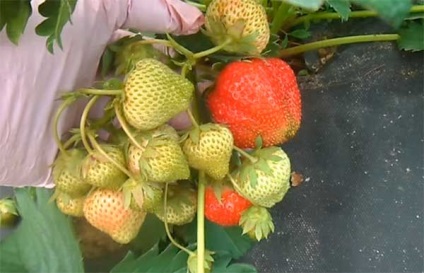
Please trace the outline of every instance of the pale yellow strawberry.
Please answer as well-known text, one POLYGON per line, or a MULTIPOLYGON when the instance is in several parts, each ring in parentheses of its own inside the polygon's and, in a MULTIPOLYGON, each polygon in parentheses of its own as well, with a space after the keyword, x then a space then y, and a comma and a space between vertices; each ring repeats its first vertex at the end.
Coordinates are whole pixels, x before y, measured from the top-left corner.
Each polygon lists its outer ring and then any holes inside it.
POLYGON ((259 55, 266 47, 270 38, 270 30, 266 12, 263 6, 258 3, 254 0, 212 0, 207 9, 205 17, 205 21, 206 33, 214 44, 219 45, 224 44, 228 39, 232 40, 223 49, 229 52, 251 55, 259 55))
POLYGON ((56 189, 73 197, 77 197, 85 195, 91 188, 91 185, 84 181, 81 175, 81 164, 86 155, 85 151, 78 149, 71 149, 66 151, 66 154, 60 153, 54 163, 52 170, 53 180, 55 184, 56 189))
POLYGON ((229 164, 233 148, 233 137, 229 129, 221 125, 209 123, 192 129, 189 133, 183 144, 183 151, 187 157, 188 162, 190 166, 196 169, 205 171, 205 173, 215 180, 220 180, 224 178, 229 171, 229 164))
POLYGON ((139 61, 136 66, 127 76, 125 81, 123 109, 124 115, 129 124, 138 129, 143 130, 151 130, 165 123, 178 113, 186 110, 189 106, 194 93, 194 85, 188 80, 184 78, 156 59, 147 58, 139 61))
MULTIPOLYGON (((124 183, 127 178, 126 174, 122 171, 100 152, 95 150, 95 153, 88 155, 84 161, 82 169, 82 176, 85 181, 89 184, 97 187, 106 188, 118 188, 124 183)), ((123 150, 117 146, 109 145, 105 144, 101 144, 101 146, 108 156, 110 157, 123 167, 127 166, 126 165, 125 156, 123 150)))
POLYGON ((83 207, 85 199, 85 196, 77 197, 73 198, 66 194, 67 193, 62 193, 58 192, 55 199, 57 206, 61 212, 67 215, 73 216, 76 217, 82 217, 83 215, 83 207))
POLYGON ((188 163, 179 144, 175 130, 168 126, 166 130, 162 128, 150 131, 136 137, 142 147, 138 147, 133 144, 129 145, 127 153, 128 170, 136 176, 143 176, 147 182, 170 182, 184 179, 188 179, 190 175, 190 171, 188 163))
POLYGON ((85 217, 90 224, 101 231, 109 235, 112 239, 121 244, 126 244, 132 241, 137 236, 147 213, 141 210, 134 210, 129 207, 125 208, 123 192, 109 189, 101 189, 99 188, 92 192, 85 200, 83 209, 85 217))
POLYGON ((237 185, 235 188, 241 195, 248 199, 253 203, 257 205, 269 208, 282 200, 290 187, 291 168, 290 161, 287 155, 280 147, 271 146, 265 148, 259 149, 251 155, 257 160, 253 163, 249 159, 245 159, 240 167, 235 170, 232 174, 234 181, 237 185))
POLYGON ((161 205, 156 207, 155 214, 160 220, 169 224, 176 225, 183 225, 191 222, 194 218, 196 214, 197 210, 197 196, 196 192, 187 181, 181 181, 174 184, 170 184, 168 189, 166 213, 165 215, 164 202, 165 194, 162 199, 161 205))

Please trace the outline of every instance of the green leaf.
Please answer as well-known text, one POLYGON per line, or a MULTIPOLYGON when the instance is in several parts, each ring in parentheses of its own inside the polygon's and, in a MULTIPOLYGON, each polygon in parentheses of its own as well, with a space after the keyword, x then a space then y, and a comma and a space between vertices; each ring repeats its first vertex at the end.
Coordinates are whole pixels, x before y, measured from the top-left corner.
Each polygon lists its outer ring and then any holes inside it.
POLYGON ((294 6, 306 9, 312 11, 317 11, 322 5, 324 0, 282 0, 294 6))
POLYGON ((399 48, 408 51, 414 51, 412 52, 424 50, 424 23, 411 22, 405 27, 400 29, 399 33, 400 37, 399 41, 398 39, 398 44, 399 48))
POLYGON ((43 16, 47 18, 37 26, 35 30, 38 35, 48 37, 46 43, 49 52, 53 53, 53 48, 55 40, 61 50, 62 48, 61 33, 65 25, 68 21, 72 23, 71 16, 76 7, 77 0, 47 0, 38 7, 39 13, 43 16))
POLYGON ((107 47, 104 52, 101 58, 100 65, 100 69, 101 75, 102 77, 106 77, 109 72, 112 71, 115 58, 115 53, 108 47, 107 47))
POLYGON ((361 6, 367 9, 373 10, 378 13, 381 18, 393 26, 393 27, 398 28, 401 24, 405 17, 407 16, 412 5, 412 1, 408 0, 351 0, 352 2, 361 6))
POLYGON ((231 256, 228 252, 222 251, 220 251, 214 255, 215 263, 214 261, 211 273, 257 273, 257 271, 254 266, 248 264, 240 263, 232 263, 231 265, 231 260, 232 260, 231 256))
POLYGON ((149 273, 166 272, 173 273, 178 272, 182 269, 186 268, 186 264, 188 256, 186 253, 181 251, 173 245, 171 244, 166 247, 164 251, 159 252, 159 247, 156 243, 150 250, 141 256, 137 258, 135 256, 132 252, 129 252, 125 258, 114 267, 111 271, 111 273, 133 272, 136 273, 149 273))
POLYGON ((287 48, 288 44, 288 35, 285 35, 284 39, 282 41, 280 47, 281 45, 281 49, 283 49, 287 48))
POLYGON ((310 37, 311 36, 310 32, 305 29, 297 29, 287 34, 290 36, 298 39, 305 39, 310 37))
POLYGON ((158 244, 155 244, 152 248, 141 256, 137 258, 133 252, 128 252, 121 262, 118 263, 111 271, 111 273, 128 272, 140 272, 144 269, 145 270, 152 266, 153 264, 154 258, 158 256, 159 254, 159 248, 158 244))
POLYGON ((59 211, 54 203, 49 203, 48 201, 51 195, 51 190, 39 188, 35 189, 31 188, 16 189, 15 193, 19 212, 22 218, 21 222, 15 231, 8 237, 0 243, 0 268, 5 272, 84 272, 81 253, 79 247, 78 242, 74 236, 74 231, 69 217, 67 217, 59 211))
POLYGON ((0 32, 6 25, 6 33, 11 42, 12 42, 16 45, 18 45, 19 40, 24 31, 27 24, 28 20, 31 15, 32 11, 31 2, 30 0, 11 0, 9 1, 0 1, 0 32))
POLYGON ((351 12, 350 6, 351 8, 351 2, 350 4, 349 0, 326 0, 326 1, 341 17, 342 21, 347 21, 351 12))
POLYGON ((280 39, 279 35, 275 34, 271 34, 269 41, 267 45, 262 54, 263 55, 269 57, 274 57, 278 56, 280 49, 279 43, 280 39))
POLYGON ((233 264, 232 264, 223 271, 221 271, 219 272, 226 273, 256 273, 258 272, 254 266, 249 264, 239 263, 235 263, 233 264))
MULTIPOLYGON (((128 253, 124 259, 111 270, 111 273, 157 273, 161 272, 172 273, 187 273, 187 264, 188 254, 185 252, 180 250, 170 243, 163 252, 160 252, 157 244, 147 252, 138 258, 131 252, 128 253)), ((240 263, 235 263, 231 264, 232 256, 228 251, 220 251, 213 255, 214 261, 211 273, 257 273, 256 269, 251 265, 240 263)), ((194 244, 187 248, 193 249, 194 244)))
MULTIPOLYGON (((253 246, 253 242, 247 235, 242 235, 242 231, 241 227, 237 226, 231 227, 223 227, 218 225, 211 222, 206 219, 205 222, 205 238, 206 248, 211 251, 216 252, 223 251, 227 251, 232 259, 237 259, 245 255, 248 250, 253 246)), ((187 236, 186 240, 191 243, 195 243, 197 238, 197 232, 196 219, 187 227, 187 236)))

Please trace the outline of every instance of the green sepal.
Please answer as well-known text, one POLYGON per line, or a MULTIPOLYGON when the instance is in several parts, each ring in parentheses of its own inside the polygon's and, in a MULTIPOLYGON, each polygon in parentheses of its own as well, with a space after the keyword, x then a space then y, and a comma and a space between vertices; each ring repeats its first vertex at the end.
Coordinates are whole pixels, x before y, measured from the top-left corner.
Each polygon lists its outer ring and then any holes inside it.
MULTIPOLYGON (((215 253, 206 249, 205 248, 204 259, 204 272, 207 273, 211 272, 212 267, 214 260, 215 259, 211 256, 215 253)), ((190 273, 198 273, 197 268, 197 263, 198 259, 197 252, 195 252, 189 256, 187 260, 187 267, 190 273)))
POLYGON ((270 233, 274 232, 275 228, 271 215, 267 209, 263 207, 259 206, 253 206, 243 212, 239 224, 243 230, 243 234, 247 234, 253 239, 259 241, 267 238, 270 233))

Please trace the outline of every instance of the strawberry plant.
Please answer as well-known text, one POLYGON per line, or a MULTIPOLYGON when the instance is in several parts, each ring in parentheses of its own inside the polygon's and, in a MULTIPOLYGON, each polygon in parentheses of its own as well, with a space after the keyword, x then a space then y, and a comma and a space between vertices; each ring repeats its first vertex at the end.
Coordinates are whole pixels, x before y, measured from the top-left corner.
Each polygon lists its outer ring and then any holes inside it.
MULTIPOLYGON (((124 38, 107 48, 102 58, 100 70, 104 77, 102 83, 64 93, 60 98, 62 102, 54 118, 54 133, 60 152, 52 167, 55 190, 18 189, 14 201, 6 199, 0 211, 1 220, 20 214, 22 221, 15 232, 1 244, 0 264, 10 271, 28 272, 36 269, 42 272, 61 271, 84 272, 77 236, 73 232, 71 219, 85 219, 89 224, 116 244, 127 247, 128 252, 110 272, 257 272, 252 265, 235 263, 255 242, 267 238, 275 229, 270 210, 291 192, 291 173, 295 168, 283 146, 295 137, 302 124, 302 99, 295 73, 305 73, 301 54, 308 51, 352 43, 396 41, 401 50, 415 51, 423 50, 423 20, 424 6, 410 1, 324 0, 207 0, 189 2, 205 12, 205 24, 201 31, 190 36, 148 35, 134 31, 133 37, 124 38), (309 41, 311 25, 322 20, 354 20, 377 16, 392 26, 393 33, 351 36, 309 41), (70 130, 66 136, 59 136, 57 128, 63 111, 72 104, 83 100, 88 101, 80 118, 79 126, 70 130), (101 97, 108 100, 101 117, 89 119, 89 114, 101 97), (25 248, 25 241, 34 242, 36 256, 25 248), (172 126, 172 119, 181 114, 183 126, 172 126), (157 45, 165 46, 174 52, 169 56, 157 49, 157 45), (41 238, 30 237, 32 226, 40 231, 41 238), (211 83, 207 90, 198 90, 205 81, 211 83), (36 268, 30 266, 41 260, 36 268), (46 234, 53 236, 52 243, 46 234)), ((60 30, 70 20, 77 1, 44 1, 38 11, 46 18, 36 29, 37 34, 47 37, 46 46, 54 54, 55 43, 61 48, 60 30)), ((17 44, 32 11, 30 1, 1 1, 0 6, 0 30, 4 29, 12 42, 17 44)))

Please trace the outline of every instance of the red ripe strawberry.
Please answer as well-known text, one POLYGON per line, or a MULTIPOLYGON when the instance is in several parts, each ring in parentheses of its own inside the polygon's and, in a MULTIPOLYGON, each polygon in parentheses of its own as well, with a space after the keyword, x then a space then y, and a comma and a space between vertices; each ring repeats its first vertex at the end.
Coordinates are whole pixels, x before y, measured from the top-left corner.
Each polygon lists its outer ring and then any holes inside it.
POLYGON ((287 63, 277 58, 269 58, 265 59, 254 59, 250 61, 238 61, 231 63, 224 68, 217 78, 214 89, 208 96, 208 106, 213 120, 217 123, 226 124, 233 134, 235 145, 241 148, 254 148, 257 137, 262 136, 263 147, 281 144, 292 138, 297 132, 300 126, 301 118, 301 98, 300 93, 294 72, 287 63))
POLYGON ((247 209, 252 206, 252 203, 243 197, 239 194, 233 189, 227 186, 223 186, 221 190, 221 195, 220 199, 218 199, 213 187, 207 186, 205 193, 205 217, 210 221, 222 226, 234 226, 238 225, 242 214, 247 209))

